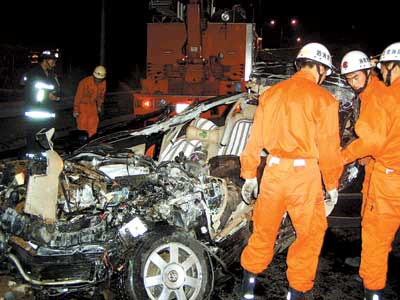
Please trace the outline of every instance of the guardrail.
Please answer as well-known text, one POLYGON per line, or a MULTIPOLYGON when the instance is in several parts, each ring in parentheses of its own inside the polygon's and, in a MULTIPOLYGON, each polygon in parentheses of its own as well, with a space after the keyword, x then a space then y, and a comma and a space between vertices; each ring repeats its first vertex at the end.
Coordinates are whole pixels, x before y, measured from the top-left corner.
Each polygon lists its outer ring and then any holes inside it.
MULTIPOLYGON (((17 100, 11 99, 3 99, 3 101, 0 101, 0 119, 4 118, 8 118, 19 117, 24 115, 24 100, 15 99, 17 100)), ((107 104, 111 102, 111 103, 118 102, 118 96, 132 96, 133 98, 132 94, 140 91, 136 90, 128 90, 130 91, 116 92, 112 92, 106 93, 105 102, 104 104, 107 108, 107 104)), ((56 111, 72 109, 74 100, 74 96, 68 96, 60 98, 62 99, 58 102, 55 102, 55 107, 56 111)), ((133 99, 130 99, 131 103, 129 103, 132 107, 131 112, 133 113, 133 99)), ((0 91, 3 95, 4 98, 4 91, 0 91)), ((19 98, 23 97, 20 94, 18 97, 19 98)), ((128 113, 126 110, 124 113, 128 113)), ((115 106, 112 107, 115 108, 115 106)))
MULTIPOLYGON (((3 128, 0 132, 0 152, 4 152, 23 147, 25 144, 24 105, 24 101, 12 99, 8 99, 11 101, 0 101, 0 128, 3 128)), ((99 129, 104 126, 108 126, 129 120, 133 118, 133 93, 138 91, 132 90, 120 92, 112 92, 106 93, 104 108, 104 112, 100 119, 99 129)), ((68 135, 71 130, 76 129, 76 123, 72 113, 74 96, 69 96, 61 98, 60 102, 55 102, 54 108, 56 109, 56 135, 60 137, 68 135)))

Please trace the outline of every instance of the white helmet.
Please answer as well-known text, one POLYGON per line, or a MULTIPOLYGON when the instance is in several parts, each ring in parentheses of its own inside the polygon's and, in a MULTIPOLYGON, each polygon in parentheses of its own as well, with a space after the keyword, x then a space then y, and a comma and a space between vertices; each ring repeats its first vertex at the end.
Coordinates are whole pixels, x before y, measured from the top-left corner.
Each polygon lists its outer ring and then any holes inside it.
POLYGON ((383 52, 380 57, 380 58, 379 62, 396 61, 400 61, 400 42, 396 42, 388 46, 383 52))
POLYGON ((342 58, 341 65, 341 74, 343 75, 351 73, 357 71, 364 70, 372 68, 372 66, 370 60, 366 54, 360 51, 350 51, 342 58))
POLYGON ((96 79, 100 79, 101 80, 105 78, 106 76, 106 70, 104 66, 101 65, 97 66, 94 70, 93 75, 96 79))
POLYGON ((327 67, 328 67, 327 73, 328 77, 332 72, 332 59, 330 53, 327 48, 323 45, 319 43, 309 43, 302 47, 298 54, 296 58, 296 60, 303 58, 312 60, 320 63, 327 67))

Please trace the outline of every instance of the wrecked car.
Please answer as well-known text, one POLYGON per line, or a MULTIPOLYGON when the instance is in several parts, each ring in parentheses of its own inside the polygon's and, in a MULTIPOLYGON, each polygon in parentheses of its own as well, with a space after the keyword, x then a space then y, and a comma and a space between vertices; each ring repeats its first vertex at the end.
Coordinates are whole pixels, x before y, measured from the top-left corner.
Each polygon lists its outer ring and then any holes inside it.
MULTIPOLYGON (((239 155, 244 149, 257 105, 257 93, 243 93, 207 100, 193 105, 180 114, 141 129, 121 131, 98 138, 69 154, 60 155, 50 148, 45 155, 25 160, 5 160, 0 163, 0 253, 9 270, 31 285, 37 299, 70 295, 80 298, 101 298, 104 291, 110 289, 120 299, 210 299, 217 278, 227 273, 230 265, 238 260, 251 231, 251 215, 252 205, 243 201, 240 194, 241 186, 239 155), (202 117, 206 113, 221 108, 226 111, 218 119, 210 120, 202 117)), ((342 101, 342 140, 351 139, 353 120, 349 118, 352 95, 341 83, 334 82, 325 86, 342 101)), ((285 214, 276 240, 275 251, 280 252, 287 248, 296 237, 289 216, 285 214)), ((271 74, 253 79, 258 89, 265 88, 285 78, 271 74)), ((346 168, 341 180, 341 190, 345 190, 352 182, 346 168)))

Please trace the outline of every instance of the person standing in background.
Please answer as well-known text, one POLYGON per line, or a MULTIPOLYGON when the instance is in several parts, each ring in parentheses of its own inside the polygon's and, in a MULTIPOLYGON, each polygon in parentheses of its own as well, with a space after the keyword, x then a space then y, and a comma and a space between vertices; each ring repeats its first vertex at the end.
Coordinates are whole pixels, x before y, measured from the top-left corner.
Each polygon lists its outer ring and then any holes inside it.
POLYGON ((26 147, 26 154, 32 154, 40 152, 42 150, 36 139, 36 133, 44 128, 48 130, 54 127, 56 115, 55 110, 55 103, 60 101, 60 85, 55 70, 56 63, 59 56, 58 52, 50 50, 46 50, 41 53, 41 62, 28 71, 25 78, 24 100, 25 112, 25 134, 27 142, 26 147))
POLYGON ((99 113, 101 113, 106 90, 106 70, 104 66, 99 65, 94 70, 93 74, 81 80, 78 87, 74 100, 74 106, 73 115, 77 122, 78 129, 87 131, 89 138, 93 136, 97 131, 99 120, 99 113))

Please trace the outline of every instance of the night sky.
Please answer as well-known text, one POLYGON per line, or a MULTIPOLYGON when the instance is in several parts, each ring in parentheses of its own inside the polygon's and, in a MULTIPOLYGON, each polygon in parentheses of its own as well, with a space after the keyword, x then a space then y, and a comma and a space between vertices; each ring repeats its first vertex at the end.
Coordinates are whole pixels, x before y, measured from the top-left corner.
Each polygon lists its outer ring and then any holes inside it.
MULTIPOLYGON (((60 48, 64 64, 78 65, 85 69, 91 69, 100 62, 101 5, 101 0, 95 0, 45 1, 16 1, 8 6, 12 13, 0 19, 0 43, 15 45, 36 49, 51 48, 60 48), (23 5, 23 9, 18 8, 23 5)), ((144 63, 146 53, 145 49, 146 37, 147 5, 146 1, 130 1, 134 6, 127 1, 114 1, 106 0, 106 62, 111 74, 113 70, 117 71, 119 76, 123 76, 127 69, 132 66, 144 63)))
MULTIPOLYGON (((60 48, 64 64, 70 67, 79 67, 88 72, 99 63, 100 44, 101 0, 88 0, 54 1, 43 0, 41 1, 14 1, 8 4, 8 9, 2 8, 2 18, 0 18, 0 44, 6 44, 22 46, 28 48, 60 48)), ((300 34, 304 42, 317 41, 328 44, 337 43, 342 44, 343 52, 354 49, 364 50, 367 54, 372 55, 378 54, 389 44, 400 40, 399 28, 395 25, 396 19, 390 18, 385 19, 381 13, 381 19, 368 17, 362 15, 357 17, 352 14, 343 14, 336 16, 324 16, 320 14, 312 16, 296 16, 299 21, 298 32, 292 34, 300 34)), ((146 24, 150 19, 147 0, 133 0, 129 1, 117 0, 106 0, 106 65, 110 76, 115 79, 122 79, 128 77, 138 65, 144 71, 146 51, 146 24)), ((268 1, 256 0, 241 1, 227 0, 214 1, 221 8, 228 7, 241 2, 247 12, 248 21, 256 22, 258 34, 263 36, 265 46, 276 44, 276 36, 268 26, 269 19, 274 18, 282 21, 289 20, 290 16, 278 16, 266 15, 269 10, 268 1)), ((283 32, 288 35, 292 33, 290 27, 283 32)), ((337 53, 338 57, 345 53, 337 53)))

